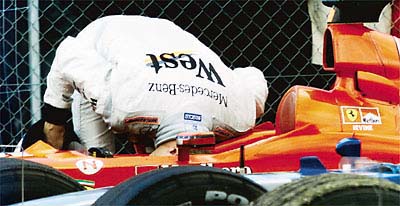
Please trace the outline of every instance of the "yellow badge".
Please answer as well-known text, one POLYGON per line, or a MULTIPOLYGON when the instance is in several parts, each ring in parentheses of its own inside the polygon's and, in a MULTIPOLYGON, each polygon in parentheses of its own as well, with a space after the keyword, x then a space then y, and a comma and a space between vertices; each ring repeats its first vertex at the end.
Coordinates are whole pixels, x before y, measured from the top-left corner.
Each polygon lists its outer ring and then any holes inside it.
POLYGON ((356 121, 358 116, 358 111, 355 109, 346 109, 345 112, 348 119, 352 122, 356 121))

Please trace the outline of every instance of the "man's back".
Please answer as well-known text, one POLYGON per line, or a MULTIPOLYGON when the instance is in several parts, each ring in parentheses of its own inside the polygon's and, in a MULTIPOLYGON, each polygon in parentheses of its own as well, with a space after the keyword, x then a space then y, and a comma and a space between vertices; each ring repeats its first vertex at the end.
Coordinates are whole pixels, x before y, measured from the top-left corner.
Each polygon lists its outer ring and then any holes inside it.
POLYGON ((97 48, 109 61, 115 62, 116 67, 112 69, 110 81, 113 107, 112 114, 118 115, 112 119, 112 123, 121 124, 124 119, 130 115, 142 111, 159 111, 167 116, 179 114, 182 121, 184 121, 184 113, 190 113, 200 115, 209 122, 207 126, 212 126, 211 119, 215 118, 240 130, 245 130, 251 127, 255 118, 254 105, 254 97, 250 96, 243 86, 238 87, 236 79, 230 68, 226 67, 217 55, 204 45, 191 34, 186 32, 171 22, 165 20, 136 16, 112 16, 104 18, 103 27, 97 48))
MULTIPOLYGON (((177 132, 192 131, 204 131, 213 129, 215 121, 222 122, 239 131, 244 131, 254 126, 256 112, 254 96, 245 85, 239 83, 241 78, 235 75, 220 59, 215 53, 193 36, 167 20, 138 16, 109 16, 97 20, 88 25, 76 38, 69 37, 61 43, 51 70, 57 70, 70 85, 65 85, 49 93, 49 103, 58 101, 50 101, 61 89, 74 87, 91 103, 97 113, 103 116, 104 121, 116 130, 124 132, 128 127, 125 120, 137 116, 150 116, 154 115, 160 118, 160 128, 157 135, 163 138, 172 138, 177 132)), ((53 79, 58 80, 58 73, 51 71, 50 83, 53 79)), ((69 91, 63 98, 71 94, 69 91)), ((66 104, 59 101, 61 106, 66 104)))

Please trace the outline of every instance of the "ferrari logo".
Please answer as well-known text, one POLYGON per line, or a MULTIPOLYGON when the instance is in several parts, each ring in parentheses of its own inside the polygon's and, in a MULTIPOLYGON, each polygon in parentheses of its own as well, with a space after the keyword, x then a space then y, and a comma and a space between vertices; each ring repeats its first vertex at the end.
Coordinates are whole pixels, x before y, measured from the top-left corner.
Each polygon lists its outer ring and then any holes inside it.
POLYGON ((342 123, 345 124, 375 124, 382 124, 382 121, 381 116, 379 112, 379 108, 375 107, 370 107, 350 106, 341 106, 342 123))
POLYGON ((355 122, 353 121, 357 120, 358 115, 358 111, 355 109, 346 109, 345 112, 348 119, 352 122, 355 122))

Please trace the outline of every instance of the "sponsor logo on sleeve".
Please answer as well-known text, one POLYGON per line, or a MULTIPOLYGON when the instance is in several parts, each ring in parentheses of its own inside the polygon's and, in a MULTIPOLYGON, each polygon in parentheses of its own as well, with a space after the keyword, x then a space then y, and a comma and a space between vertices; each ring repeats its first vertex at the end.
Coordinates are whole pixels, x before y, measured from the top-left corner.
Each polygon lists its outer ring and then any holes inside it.
POLYGON ((202 120, 202 116, 198 114, 190 113, 184 113, 184 120, 188 120, 201 122, 202 120))

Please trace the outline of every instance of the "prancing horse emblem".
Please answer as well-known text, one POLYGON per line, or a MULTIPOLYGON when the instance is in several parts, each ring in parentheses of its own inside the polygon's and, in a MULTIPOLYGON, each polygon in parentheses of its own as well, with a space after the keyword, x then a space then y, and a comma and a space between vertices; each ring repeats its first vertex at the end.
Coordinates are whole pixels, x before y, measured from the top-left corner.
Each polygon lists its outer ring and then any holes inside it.
POLYGON ((347 109, 345 112, 348 119, 353 122, 357 119, 358 115, 358 111, 355 109, 347 109))

